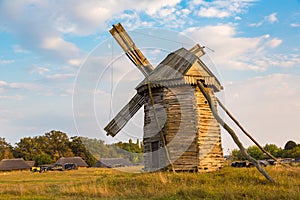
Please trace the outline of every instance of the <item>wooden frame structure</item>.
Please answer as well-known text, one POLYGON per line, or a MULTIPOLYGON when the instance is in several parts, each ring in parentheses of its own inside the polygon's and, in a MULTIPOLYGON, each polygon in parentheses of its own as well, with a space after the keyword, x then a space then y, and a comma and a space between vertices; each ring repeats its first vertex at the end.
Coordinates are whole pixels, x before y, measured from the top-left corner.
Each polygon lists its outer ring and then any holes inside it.
POLYGON ((173 170, 178 171, 213 171, 218 169, 223 166, 224 161, 221 144, 220 128, 217 122, 213 117, 208 104, 203 95, 197 87, 197 81, 201 80, 206 84, 208 92, 214 97, 214 92, 222 91, 222 86, 218 80, 203 62, 198 58, 205 54, 202 47, 196 45, 189 50, 181 48, 171 53, 154 69, 142 53, 136 46, 124 29, 120 24, 116 24, 110 31, 130 59, 146 77, 136 88, 137 93, 128 103, 105 128, 108 135, 115 136, 126 124, 139 109, 144 105, 144 134, 143 141, 144 145, 145 171, 154 171, 160 169, 168 169, 172 166, 173 170), (172 142, 176 136, 176 140, 186 145, 179 145, 172 142), (158 121, 163 123, 157 124, 158 121))
POLYGON ((125 52, 128 57, 143 74, 146 78, 136 87, 137 93, 104 129, 108 135, 114 137, 126 124, 143 105, 144 107, 144 137, 143 135, 145 165, 144 169, 147 171, 154 171, 164 169, 171 169, 174 171, 214 171, 222 167, 224 163, 219 123, 229 133, 245 157, 254 164, 257 168, 269 181, 274 182, 274 180, 265 172, 257 161, 249 155, 238 138, 233 130, 221 119, 217 112, 217 101, 221 107, 246 135, 268 155, 273 158, 275 158, 263 149, 241 126, 215 96, 214 93, 223 89, 219 81, 200 58, 204 53, 203 48, 197 44, 189 50, 181 48, 171 53, 155 68, 151 65, 126 32, 120 23, 112 27, 110 32, 125 52))

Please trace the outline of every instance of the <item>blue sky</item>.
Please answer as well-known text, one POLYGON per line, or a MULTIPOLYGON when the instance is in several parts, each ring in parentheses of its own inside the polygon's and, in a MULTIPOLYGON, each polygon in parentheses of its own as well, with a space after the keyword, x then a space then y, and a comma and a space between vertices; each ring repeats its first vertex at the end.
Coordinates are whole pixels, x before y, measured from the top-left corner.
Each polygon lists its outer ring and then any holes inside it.
MULTIPOLYGON (((95 137, 111 141, 104 136, 103 127, 108 121, 130 98, 134 93, 134 86, 138 84, 142 77, 113 41, 108 31, 113 23, 121 22, 151 62, 157 64, 169 52, 176 49, 176 45, 172 46, 171 42, 155 42, 143 35, 159 28, 160 31, 154 31, 157 37, 176 40, 176 34, 183 35, 196 43, 206 46, 213 50, 206 49, 209 59, 212 60, 225 89, 221 95, 227 106, 261 144, 274 143, 281 147, 290 139, 300 143, 299 117, 300 110, 300 0, 294 0, 226 0, 208 1, 200 0, 182 1, 178 0, 152 1, 143 0, 75 1, 26 0, 22 1, 1 0, 0 5, 0 124, 1 128, 0 137, 4 137, 13 144, 23 137, 39 135, 51 130, 61 130, 71 135, 95 137), (82 107, 74 112, 74 93, 79 83, 86 84, 91 90, 86 97, 84 92, 75 97, 83 101, 89 99, 90 109, 82 107), (94 86, 83 82, 89 80, 88 69, 93 69, 94 86), (107 60, 92 60, 97 55, 107 60), (108 64, 113 58, 116 62, 113 67, 108 64), (86 111, 94 111, 86 116, 86 111), (110 73, 115 73, 108 79, 110 73), (88 68, 91 64, 95 68, 88 68), (112 90, 115 98, 111 96, 112 90)), ((142 111, 126 126, 127 132, 142 131, 142 111)), ((222 131, 224 149, 236 148, 231 139, 222 131)), ((253 144, 240 135, 246 146, 253 144)), ((116 141, 128 138, 120 136, 116 141)), ((131 133, 137 137, 142 137, 138 134, 131 133)))

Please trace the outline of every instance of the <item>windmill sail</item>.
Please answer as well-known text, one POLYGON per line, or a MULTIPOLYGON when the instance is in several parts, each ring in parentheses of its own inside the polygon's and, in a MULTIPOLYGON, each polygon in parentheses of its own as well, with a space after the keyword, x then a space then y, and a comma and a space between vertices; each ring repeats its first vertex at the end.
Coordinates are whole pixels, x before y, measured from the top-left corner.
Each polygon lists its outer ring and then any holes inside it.
POLYGON ((143 54, 137 47, 120 23, 116 24, 118 25, 113 25, 113 28, 109 31, 122 48, 131 61, 135 64, 142 73, 146 76, 153 71, 153 67, 143 54))
POLYGON ((111 135, 113 137, 121 130, 134 115, 143 105, 144 103, 144 98, 142 95, 136 94, 123 108, 115 117, 104 129, 107 133, 107 135, 111 135))
POLYGON ((198 58, 204 55, 205 53, 203 49, 205 47, 202 47, 198 44, 196 44, 196 45, 189 50, 189 51, 198 57, 198 58))

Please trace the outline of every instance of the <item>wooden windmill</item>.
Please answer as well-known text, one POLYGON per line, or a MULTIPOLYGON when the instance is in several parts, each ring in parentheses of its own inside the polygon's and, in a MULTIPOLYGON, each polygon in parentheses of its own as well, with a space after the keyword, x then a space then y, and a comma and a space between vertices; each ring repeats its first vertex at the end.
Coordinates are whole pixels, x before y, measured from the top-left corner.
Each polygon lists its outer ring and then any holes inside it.
MULTIPOLYGON (((257 162, 249 156, 231 128, 220 118, 217 112, 217 102, 220 104, 219 100, 215 97, 214 93, 219 92, 223 88, 218 80, 201 59, 201 56, 205 54, 202 47, 197 44, 189 50, 182 48, 170 53, 155 69, 149 62, 131 39, 124 29, 120 24, 114 25, 110 32, 125 52, 128 57, 144 75, 145 79, 136 86, 137 93, 104 129, 108 135, 114 137, 126 124, 143 105, 144 107, 144 135, 143 135, 145 171, 154 171, 160 169, 168 169, 172 168, 173 171, 213 171, 222 167, 224 162, 221 144, 220 124, 227 130, 241 150, 242 153, 270 180, 272 180, 263 170, 257 162)), ((221 107, 227 111, 222 104, 221 107)))
POLYGON ((136 87, 137 93, 129 102, 105 128, 108 135, 115 136, 141 107, 144 106, 144 134, 143 138, 145 158, 145 170, 151 171, 164 168, 171 160, 174 170, 195 171, 201 171, 205 170, 210 171, 220 168, 223 164, 223 156, 221 144, 220 128, 217 122, 213 117, 208 104, 205 98, 197 86, 197 81, 202 81, 206 86, 207 91, 212 97, 217 92, 221 90, 222 86, 215 76, 199 58, 204 54, 203 48, 198 45, 189 50, 181 48, 171 53, 154 69, 138 48, 135 45, 121 25, 117 23, 110 31, 130 59, 140 70, 145 75, 145 79, 136 87), (171 143, 177 135, 177 141, 188 145, 179 150, 178 146, 170 145, 166 152, 158 150, 171 143))

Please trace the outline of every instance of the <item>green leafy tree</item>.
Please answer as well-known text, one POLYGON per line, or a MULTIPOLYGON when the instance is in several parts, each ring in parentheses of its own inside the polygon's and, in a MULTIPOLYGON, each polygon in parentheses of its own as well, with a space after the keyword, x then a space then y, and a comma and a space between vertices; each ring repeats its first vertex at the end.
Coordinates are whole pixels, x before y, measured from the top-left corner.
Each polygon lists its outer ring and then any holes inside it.
POLYGON ((47 153, 42 153, 35 157, 35 166, 43 165, 45 164, 49 164, 53 163, 53 161, 50 155, 46 154, 47 153))
POLYGON ((285 144, 284 149, 285 150, 290 150, 296 147, 298 145, 293 141, 289 141, 285 144))
POLYGON ((103 140, 93 139, 84 137, 80 137, 82 142, 88 150, 96 159, 105 158, 115 158, 120 157, 120 156, 117 151, 117 148, 113 145, 111 145, 105 144, 103 140))
POLYGON ((119 153, 120 154, 124 154, 128 159, 134 163, 139 163, 143 161, 143 148, 140 146, 139 141, 138 139, 136 143, 133 143, 132 141, 132 139, 129 139, 128 143, 124 142, 119 142, 114 145, 119 148, 121 149, 117 150, 119 153))
POLYGON ((61 157, 69 157, 74 156, 73 152, 72 151, 69 147, 69 139, 66 133, 59 131, 52 130, 52 131, 45 133, 46 140, 45 141, 45 145, 46 147, 45 152, 51 156, 53 160, 56 160, 61 157))
POLYGON ((74 136, 76 137, 71 137, 71 143, 70 141, 69 146, 75 156, 77 156, 81 157, 86 161, 89 166, 93 166, 97 161, 97 159, 91 154, 83 143, 81 137, 74 136))
POLYGON ((13 158, 14 157, 13 154, 13 149, 11 145, 7 142, 6 142, 5 138, 1 138, 0 136, 0 160, 5 159, 13 158))
POLYGON ((34 160, 36 156, 40 154, 41 152, 42 151, 38 148, 38 144, 36 138, 28 137, 27 137, 20 139, 20 140, 17 144, 16 142, 16 146, 14 149, 14 156, 18 158, 22 158, 25 160, 34 160))
POLYGON ((243 157, 243 156, 240 150, 236 149, 233 149, 230 156, 232 160, 244 160, 247 158, 243 157))
POLYGON ((291 150, 290 149, 291 153, 290 151, 290 157, 293 158, 300 158, 300 144, 298 144, 298 145, 291 150))
MULTIPOLYGON (((264 147, 264 149, 274 156, 275 157, 277 158, 282 156, 283 150, 275 145, 276 144, 266 144, 264 147)), ((269 158, 267 155, 263 156, 267 159, 269 158)))
POLYGON ((264 155, 261 149, 258 147, 254 145, 253 146, 249 146, 247 149, 247 151, 250 155, 251 156, 256 159, 264 159, 264 155))

